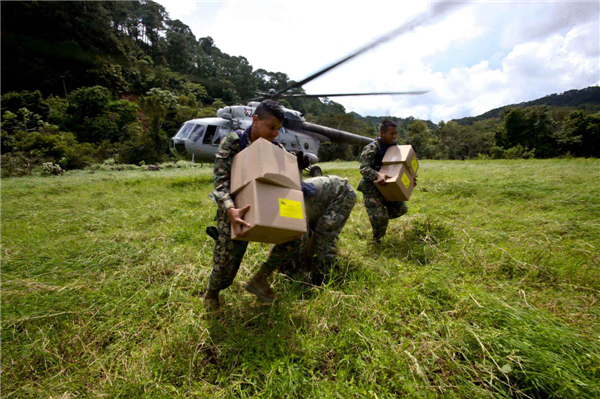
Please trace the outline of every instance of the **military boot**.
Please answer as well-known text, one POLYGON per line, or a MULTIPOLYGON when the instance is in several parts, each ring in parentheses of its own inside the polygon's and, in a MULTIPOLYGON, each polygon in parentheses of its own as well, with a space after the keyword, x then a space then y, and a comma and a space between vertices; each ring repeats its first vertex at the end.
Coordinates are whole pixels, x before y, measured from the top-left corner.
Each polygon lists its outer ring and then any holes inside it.
POLYGON ((219 295, 219 291, 217 290, 212 290, 208 289, 204 297, 204 302, 205 310, 208 312, 218 312, 220 309, 219 295))
POLYGON ((209 226, 206 228, 206 232, 213 240, 217 241, 218 239, 218 231, 216 227, 214 226, 209 226))
POLYGON ((271 288, 267 280, 267 279, 272 272, 268 270, 265 264, 263 264, 257 273, 246 283, 245 288, 247 291, 255 295, 265 302, 270 303, 275 299, 276 295, 274 291, 271 288))

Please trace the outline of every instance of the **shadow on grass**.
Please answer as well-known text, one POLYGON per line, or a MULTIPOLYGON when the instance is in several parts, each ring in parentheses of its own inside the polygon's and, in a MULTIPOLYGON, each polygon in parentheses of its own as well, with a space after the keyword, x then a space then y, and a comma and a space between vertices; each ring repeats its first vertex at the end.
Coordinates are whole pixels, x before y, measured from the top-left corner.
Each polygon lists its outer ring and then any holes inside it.
POLYGON ((375 246, 383 258, 395 258, 415 262, 422 265, 430 263, 438 256, 440 252, 445 251, 454 236, 453 230, 442 222, 428 216, 412 218, 406 223, 401 225, 399 229, 389 229, 387 235, 382 243, 375 246))
MULTIPOLYGON (((343 256, 339 256, 336 263, 332 267, 324 281, 324 286, 334 290, 342 290, 353 283, 361 282, 367 285, 380 281, 379 275, 370 267, 353 259, 349 259, 343 256)), ((287 298, 292 301, 307 300, 312 299, 321 292, 322 286, 314 286, 312 280, 312 274, 315 270, 309 269, 288 271, 278 273, 282 281, 281 285, 287 298)))

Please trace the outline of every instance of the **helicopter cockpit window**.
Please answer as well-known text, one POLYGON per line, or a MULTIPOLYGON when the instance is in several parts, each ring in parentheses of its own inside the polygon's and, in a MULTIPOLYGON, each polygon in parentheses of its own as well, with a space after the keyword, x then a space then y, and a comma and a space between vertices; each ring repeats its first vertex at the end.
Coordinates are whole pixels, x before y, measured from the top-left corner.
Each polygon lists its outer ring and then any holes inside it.
POLYGON ((304 147, 307 151, 309 148, 309 144, 308 143, 304 143, 304 147))
POLYGON ((296 143, 295 142, 291 142, 291 145, 294 149, 296 147, 296 143))
POLYGON ((193 142, 194 142, 198 141, 204 132, 205 130, 205 126, 203 125, 195 125, 195 126, 190 135, 189 140, 193 142))
POLYGON ((218 126, 209 125, 207 128, 203 141, 203 144, 212 144, 213 142, 217 127, 218 126))
POLYGON ((184 125, 183 125, 181 129, 179 131, 176 136, 177 138, 186 139, 190 134, 195 125, 192 123, 188 123, 184 125))

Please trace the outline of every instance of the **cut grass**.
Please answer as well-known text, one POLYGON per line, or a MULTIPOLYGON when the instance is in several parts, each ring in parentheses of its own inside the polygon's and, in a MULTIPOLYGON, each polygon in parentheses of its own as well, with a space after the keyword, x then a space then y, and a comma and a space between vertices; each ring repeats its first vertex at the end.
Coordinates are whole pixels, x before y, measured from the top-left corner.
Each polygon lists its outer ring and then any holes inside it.
MULTIPOLYGON (((259 304, 241 285, 266 260, 268 248, 263 244, 251 244, 233 286, 221 294, 226 308, 219 318, 206 316, 201 301, 211 266, 213 242, 203 231, 213 220, 216 207, 207 197, 212 188, 210 167, 159 171, 71 172, 59 177, 2 179, 2 397, 254 397, 470 397, 594 398, 600 396, 600 333, 598 296, 600 292, 600 161, 577 159, 573 160, 479 161, 453 162, 423 161, 407 216, 392 221, 381 246, 369 245, 371 233, 361 194, 341 237, 339 263, 327 288, 314 290, 303 281, 277 274, 273 284, 280 297, 272 306, 259 304)), ((321 164, 324 172, 347 177, 355 188, 360 178, 355 162, 321 164)))

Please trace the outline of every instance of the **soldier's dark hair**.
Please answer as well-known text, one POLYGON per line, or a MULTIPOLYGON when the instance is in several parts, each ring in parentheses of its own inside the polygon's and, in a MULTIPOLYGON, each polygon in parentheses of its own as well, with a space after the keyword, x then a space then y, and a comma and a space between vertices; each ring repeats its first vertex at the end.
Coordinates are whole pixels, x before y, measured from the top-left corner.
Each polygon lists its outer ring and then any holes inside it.
POLYGON ((257 107, 254 113, 261 119, 268 115, 274 116, 276 118, 281 122, 283 121, 284 117, 284 113, 283 109, 279 103, 271 99, 267 99, 262 101, 257 107))
POLYGON ((380 132, 383 132, 387 130, 388 128, 393 127, 393 128, 397 127, 397 124, 394 122, 390 120, 385 120, 381 123, 380 132))

